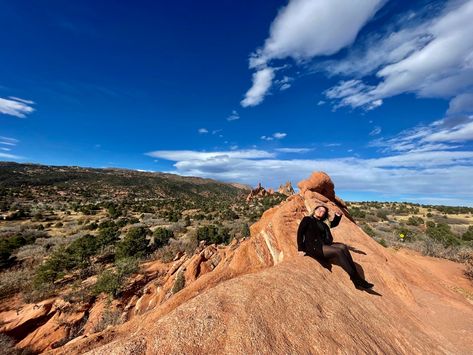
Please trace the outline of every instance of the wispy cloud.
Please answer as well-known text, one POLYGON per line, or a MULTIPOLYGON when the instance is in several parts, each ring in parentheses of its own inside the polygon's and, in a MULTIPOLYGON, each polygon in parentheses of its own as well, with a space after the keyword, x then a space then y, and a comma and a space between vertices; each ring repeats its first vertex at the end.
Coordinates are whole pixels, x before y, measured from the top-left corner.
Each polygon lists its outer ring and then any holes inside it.
POLYGON ((205 128, 199 128, 198 131, 199 134, 204 134, 208 133, 208 130, 205 128))
POLYGON ((0 136, 0 144, 12 146, 16 146, 19 141, 19 140, 14 138, 2 136, 0 136))
POLYGON ((350 157, 329 159, 278 159, 274 153, 260 150, 246 151, 233 150, 225 152, 167 151, 150 152, 149 155, 173 161, 175 170, 169 172, 182 175, 207 177, 225 181, 236 181, 253 185, 260 181, 267 186, 277 187, 281 182, 289 180, 296 182, 309 176, 313 171, 320 170, 327 172, 333 179, 338 190, 375 192, 393 196, 401 194, 409 194, 432 199, 444 196, 460 199, 472 205, 473 193, 470 180, 473 175, 473 152, 465 151, 450 151, 402 152, 384 157, 367 159, 350 157))
POLYGON ((372 131, 368 134, 372 136, 380 134, 382 130, 381 127, 377 126, 375 127, 374 127, 372 131))
POLYGON ((274 133, 270 136, 268 136, 264 135, 259 138, 263 140, 271 141, 275 139, 281 139, 286 137, 287 135, 287 133, 277 132, 275 133, 274 133))
POLYGON ((275 150, 279 152, 288 153, 305 153, 313 150, 313 148, 276 148, 275 150))
POLYGON ((243 107, 255 106, 262 102, 265 96, 272 85, 272 81, 274 77, 274 70, 271 68, 264 68, 259 70, 253 74, 253 83, 251 88, 247 92, 244 99, 240 102, 243 107))
POLYGON ((381 138, 370 141, 369 146, 382 148, 384 152, 423 152, 456 149, 460 147, 459 143, 463 143, 473 141, 473 116, 464 116, 458 117, 452 116, 439 120, 427 125, 419 125, 413 128, 405 130, 390 138, 381 138))
POLYGON ((287 133, 277 132, 273 134, 273 137, 277 139, 281 139, 286 137, 287 135, 287 133))
POLYGON ((22 99, 15 97, 9 97, 8 99, 0 98, 0 114, 10 115, 15 117, 24 118, 28 114, 32 113, 35 109, 31 106, 35 103, 33 101, 22 99))
POLYGON ((224 157, 234 158, 253 159, 266 158, 273 157, 275 154, 263 150, 251 149, 250 150, 228 151, 203 152, 199 151, 187 150, 159 150, 146 153, 146 155, 157 158, 176 161, 183 160, 205 160, 224 157))
MULTIPOLYGON (((256 70, 253 76, 253 85, 247 93, 242 103, 244 107, 257 105, 263 101, 265 95, 271 87, 274 76, 274 68, 270 67, 271 62, 279 59, 292 58, 299 64, 318 56, 335 54, 341 49, 353 43, 359 31, 384 4, 386 0, 369 0, 361 2, 355 2, 348 0, 315 1, 311 0, 290 0, 287 6, 282 8, 270 26, 270 33, 263 46, 250 55, 249 67, 256 70)), ((284 90, 290 87, 289 81, 280 83, 280 89, 284 90)))
POLYGON ((345 106, 372 109, 381 105, 383 99, 404 93, 416 93, 419 97, 440 98, 453 98, 448 113, 472 112, 473 106, 471 99, 473 83, 473 31, 473 0, 467 1, 450 1, 441 12, 426 20, 415 16, 410 19, 403 18, 398 25, 402 28, 393 32, 390 28, 384 36, 375 36, 365 42, 365 50, 355 49, 346 59, 327 63, 324 67, 331 74, 356 76, 342 82, 326 91, 327 98, 334 100, 336 107, 345 106), (374 74, 379 81, 375 84, 367 84, 358 77, 374 74))
POLYGON ((11 159, 16 160, 23 159, 23 157, 17 155, 5 153, 1 153, 0 151, 0 158, 11 159))
POLYGON ((275 84, 280 87, 278 88, 282 91, 289 89, 292 85, 292 81, 295 79, 287 76, 285 76, 281 79, 275 80, 275 84))
POLYGON ((227 120, 228 121, 232 121, 237 120, 241 117, 240 116, 236 110, 233 110, 231 114, 226 118, 227 120))

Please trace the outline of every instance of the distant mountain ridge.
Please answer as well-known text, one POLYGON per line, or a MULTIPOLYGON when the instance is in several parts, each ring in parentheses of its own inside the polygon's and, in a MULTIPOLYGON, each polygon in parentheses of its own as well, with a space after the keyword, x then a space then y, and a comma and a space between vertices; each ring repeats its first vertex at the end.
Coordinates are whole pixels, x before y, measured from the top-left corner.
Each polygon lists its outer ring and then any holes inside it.
POLYGON ((247 194, 249 187, 242 184, 234 183, 227 183, 206 178, 181 176, 168 173, 156 172, 147 172, 116 168, 88 168, 73 166, 54 166, 35 164, 23 164, 12 162, 0 162, 0 188, 12 188, 29 186, 39 188, 56 189, 70 189, 74 192, 82 192, 88 196, 107 194, 114 190, 126 189, 141 197, 151 194, 154 196, 159 195, 163 197, 179 197, 192 195, 205 197, 211 194, 215 196, 234 197, 247 194))

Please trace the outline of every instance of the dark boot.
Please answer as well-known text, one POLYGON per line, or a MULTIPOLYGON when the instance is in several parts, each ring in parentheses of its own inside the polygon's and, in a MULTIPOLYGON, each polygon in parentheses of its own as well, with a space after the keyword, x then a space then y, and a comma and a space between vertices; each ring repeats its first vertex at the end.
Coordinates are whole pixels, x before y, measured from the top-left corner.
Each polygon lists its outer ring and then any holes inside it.
POLYGON ((369 289, 373 287, 375 285, 373 284, 368 282, 360 277, 361 276, 355 275, 357 276, 352 276, 350 277, 356 288, 360 287, 365 289, 369 289))

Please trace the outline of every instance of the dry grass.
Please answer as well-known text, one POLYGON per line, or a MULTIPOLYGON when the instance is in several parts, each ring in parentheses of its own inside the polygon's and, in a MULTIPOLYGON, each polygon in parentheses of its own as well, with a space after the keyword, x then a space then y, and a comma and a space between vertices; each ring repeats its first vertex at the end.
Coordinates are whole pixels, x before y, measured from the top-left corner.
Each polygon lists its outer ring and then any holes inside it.
POLYGON ((0 299, 6 298, 20 292, 27 287, 32 277, 31 271, 26 269, 20 269, 16 270, 10 270, 0 273, 0 299))

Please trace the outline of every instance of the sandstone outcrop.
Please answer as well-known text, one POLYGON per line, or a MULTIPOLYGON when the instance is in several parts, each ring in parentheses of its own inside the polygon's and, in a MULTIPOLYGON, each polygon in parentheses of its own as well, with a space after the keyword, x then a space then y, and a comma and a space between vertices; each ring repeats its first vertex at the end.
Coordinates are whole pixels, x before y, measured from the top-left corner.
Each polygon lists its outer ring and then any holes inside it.
POLYGON ((284 195, 289 196, 293 195, 295 192, 290 181, 288 181, 283 185, 281 184, 278 190, 278 192, 284 195))
MULTIPOLYGON (((245 354, 259 353, 284 354, 288 353, 317 354, 348 353, 409 354, 467 354, 473 351, 473 286, 462 276, 459 264, 385 248, 368 236, 350 219, 344 202, 335 195, 334 184, 325 173, 316 173, 298 184, 301 193, 290 196, 280 204, 266 211, 258 222, 250 226, 251 238, 236 240, 229 246, 204 245, 192 256, 182 255, 170 264, 151 262, 143 265, 143 272, 130 282, 130 293, 113 305, 126 322, 99 332, 92 332, 104 311, 103 299, 98 299, 88 313, 88 319, 80 336, 60 348, 37 346, 37 350, 47 350, 52 353, 127 354, 245 354), (330 216, 339 211, 345 215, 339 226, 333 229, 334 239, 348 245, 359 271, 375 284, 374 291, 367 292, 356 289, 343 269, 336 265, 323 264, 309 257, 298 255, 295 237, 300 220, 316 205, 321 203, 328 207, 330 216), (172 291, 178 274, 184 275, 185 287, 177 292, 172 291)), ((23 323, 11 322, 10 331, 23 323)), ((44 317, 45 311, 35 313, 36 317, 44 317)))
POLYGON ((258 198, 274 194, 274 190, 272 189, 267 190, 263 187, 262 187, 261 183, 258 183, 258 186, 255 188, 251 190, 246 199, 247 203, 248 202, 256 198, 258 198))
MULTIPOLYGON (((456 273, 455 277, 429 272, 429 267, 402 253, 384 248, 367 235, 348 218, 343 218, 339 226, 333 230, 334 238, 349 245, 358 268, 375 286, 373 291, 365 292, 354 288, 347 275, 338 265, 323 265, 311 258, 297 255, 295 235, 301 218, 316 204, 325 203, 332 214, 340 211, 346 215, 344 203, 335 196, 332 182, 326 174, 314 173, 310 178, 299 184, 300 194, 291 196, 279 205, 265 212, 260 220, 251 227, 251 237, 219 254, 220 262, 212 268, 212 250, 198 256, 207 263, 204 273, 183 289, 149 311, 118 327, 78 339, 55 352, 102 354, 159 354, 190 353, 194 354, 301 353, 321 354, 332 353, 433 354, 465 354, 473 352, 473 309, 471 301, 458 288, 469 294, 473 292, 473 287, 456 273), (448 321, 443 317, 448 314, 448 321)), ((196 268, 188 261, 187 279, 194 279, 196 268)))

